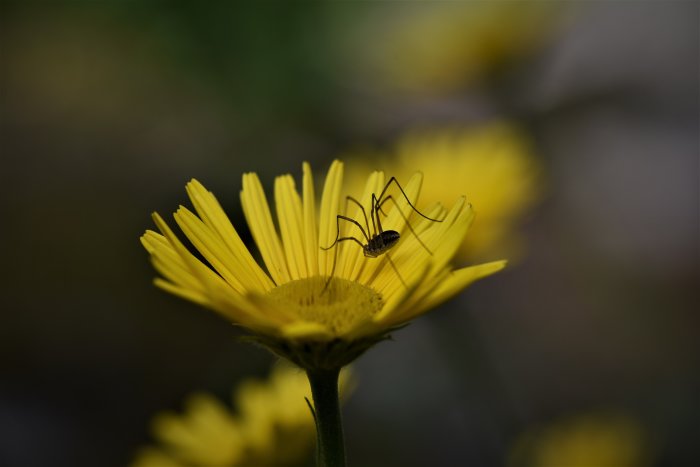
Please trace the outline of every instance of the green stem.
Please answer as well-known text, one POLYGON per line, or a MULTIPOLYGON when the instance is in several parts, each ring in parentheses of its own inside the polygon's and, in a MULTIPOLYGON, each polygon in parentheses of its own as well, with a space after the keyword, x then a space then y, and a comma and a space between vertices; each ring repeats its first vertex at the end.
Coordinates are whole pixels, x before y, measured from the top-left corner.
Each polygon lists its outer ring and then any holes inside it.
POLYGON ((343 433, 338 391, 338 379, 340 368, 332 370, 308 370, 307 375, 309 380, 314 401, 319 455, 319 467, 342 467, 346 465, 343 433))

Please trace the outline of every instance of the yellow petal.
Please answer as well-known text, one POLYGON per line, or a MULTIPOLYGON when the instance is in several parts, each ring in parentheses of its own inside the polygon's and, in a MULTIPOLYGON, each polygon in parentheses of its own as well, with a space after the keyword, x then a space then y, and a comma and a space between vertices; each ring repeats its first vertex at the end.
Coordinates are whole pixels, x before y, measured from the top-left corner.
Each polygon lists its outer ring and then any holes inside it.
POLYGON ((171 245, 164 236, 152 231, 147 231, 141 238, 142 243, 151 255, 151 260, 154 266, 161 275, 170 281, 181 286, 201 292, 204 288, 201 282, 192 273, 190 268, 186 265, 181 256, 177 254, 171 245))
POLYGON ((416 276, 410 278, 410 282, 394 288, 393 293, 385 297, 386 302, 381 312, 376 315, 373 320, 376 323, 383 323, 390 320, 392 316, 404 301, 411 298, 421 282, 425 277, 429 268, 428 263, 423 263, 423 268, 417 272, 416 276))
MULTIPOLYGON (((323 192, 321 200, 319 226, 319 248, 326 248, 332 245, 337 235, 337 216, 339 212, 339 204, 340 192, 342 187, 343 171, 343 163, 335 159, 331 165, 325 181, 323 192)), ((318 252, 319 266, 319 273, 322 277, 331 273, 335 259, 336 248, 334 247, 327 250, 322 249, 318 252)))
POLYGON ((208 307, 218 312, 236 324, 262 335, 279 335, 279 328, 293 319, 289 312, 279 307, 269 306, 269 301, 257 300, 262 295, 250 294, 244 297, 237 294, 229 293, 219 288, 207 291, 211 302, 208 307))
POLYGON ((289 281, 290 277, 280 241, 274 226, 270 210, 261 184, 255 172, 243 175, 243 188, 241 192, 241 199, 243 211, 261 255, 271 277, 278 285, 289 281))
POLYGON ((233 268, 237 264, 235 259, 223 242, 220 241, 204 223, 185 207, 180 206, 174 217, 179 226, 193 245, 222 277, 238 292, 242 294, 246 292, 246 288, 241 282, 233 268))
POLYGON ((316 203, 313 178, 312 172, 309 164, 305 161, 303 164, 303 223, 304 235, 303 235, 306 257, 308 276, 313 276, 318 275, 319 267, 319 261, 318 257, 319 253, 318 230, 315 211, 316 207, 316 203))
POLYGON ((452 224, 449 228, 438 228, 436 235, 437 238, 433 241, 436 245, 434 249, 432 261, 432 272, 435 272, 448 266, 448 264, 452 259, 463 242, 474 219, 475 215, 471 205, 463 203, 464 197, 458 202, 460 206, 458 215, 452 224))
POLYGON ((179 297, 193 302, 203 306, 210 306, 210 302, 208 297, 206 294, 196 291, 191 288, 183 287, 159 278, 154 279, 154 285, 163 290, 179 297))
POLYGON ((308 276, 307 271, 306 259, 302 228, 303 224, 302 202, 295 188, 293 178, 289 175, 284 175, 276 178, 275 183, 275 203, 287 261, 291 278, 293 280, 308 276))
POLYGON ((158 213, 153 213, 153 219, 161 232, 171 245, 174 251, 182 258, 183 262, 206 290, 210 291, 216 288, 226 289, 233 293, 235 293, 227 283, 217 274, 188 251, 158 213))
MULTIPOLYGON (((400 322, 406 322, 435 307, 449 299, 474 282, 497 272, 506 266, 507 261, 501 260, 463 268, 452 272, 442 283, 438 284, 432 293, 402 316, 395 318, 400 318, 400 322)), ((388 325, 400 324, 395 321, 386 323, 388 325)))
POLYGON ((260 291, 268 291, 273 285, 271 279, 262 269, 255 260, 243 242, 214 195, 210 192, 197 180, 193 179, 188 183, 186 188, 189 196, 199 216, 204 222, 228 248, 235 259, 237 275, 239 275, 243 284, 250 289, 260 291))

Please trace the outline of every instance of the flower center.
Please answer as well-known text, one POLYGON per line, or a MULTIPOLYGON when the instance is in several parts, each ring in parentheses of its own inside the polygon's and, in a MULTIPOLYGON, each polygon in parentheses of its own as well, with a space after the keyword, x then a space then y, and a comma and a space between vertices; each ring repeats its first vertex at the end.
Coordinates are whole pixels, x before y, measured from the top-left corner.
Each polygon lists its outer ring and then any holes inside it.
POLYGON ((357 282, 339 278, 332 278, 326 287, 327 278, 316 276, 308 278, 296 280, 281 285, 269 291, 268 298, 275 301, 304 320, 321 323, 338 336, 342 336, 360 323, 369 319, 383 308, 384 303, 381 295, 372 289, 357 282))

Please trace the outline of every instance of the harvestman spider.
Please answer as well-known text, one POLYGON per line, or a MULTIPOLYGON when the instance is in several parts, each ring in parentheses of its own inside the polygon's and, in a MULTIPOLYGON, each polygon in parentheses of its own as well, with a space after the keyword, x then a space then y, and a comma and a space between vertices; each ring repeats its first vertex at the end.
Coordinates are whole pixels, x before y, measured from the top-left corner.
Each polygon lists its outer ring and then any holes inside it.
MULTIPOLYGON (((348 201, 353 202, 361 209, 367 230, 356 220, 341 214, 336 215, 337 233, 334 241, 329 247, 320 247, 324 250, 329 250, 341 242, 349 240, 356 242, 362 249, 365 257, 375 258, 388 252, 400 240, 400 233, 394 230, 383 230, 380 219, 379 214, 387 215, 382 208, 387 201, 391 200, 414 236, 427 252, 432 255, 431 251, 421 240, 411 226, 406 217, 400 209, 395 199, 390 195, 385 196, 388 189, 392 182, 398 187, 410 207, 423 218, 435 222, 441 222, 445 219, 436 219, 430 218, 423 214, 413 205, 395 177, 392 176, 386 184, 378 197, 372 192, 370 216, 372 223, 371 238, 369 223, 365 209, 358 200, 350 196, 346 196, 346 213, 348 201), (367 243, 363 243, 357 238, 352 236, 340 237, 340 219, 354 223, 361 231, 367 243)), ((324 287, 324 291, 328 286, 337 266, 337 252, 328 281, 324 287)), ((387 259, 403 284, 406 285, 391 258, 386 254, 387 259)))

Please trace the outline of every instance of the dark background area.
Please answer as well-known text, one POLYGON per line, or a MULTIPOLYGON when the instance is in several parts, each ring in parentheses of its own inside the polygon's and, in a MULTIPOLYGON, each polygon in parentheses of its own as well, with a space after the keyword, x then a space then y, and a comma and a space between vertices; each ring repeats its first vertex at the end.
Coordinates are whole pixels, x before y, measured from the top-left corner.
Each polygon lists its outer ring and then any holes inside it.
POLYGON ((589 2, 505 3, 497 9, 485 3, 313 3, 77 2, 4 2, 0 8, 0 152, 2 156, 2 324, 0 328, 0 465, 124 465, 148 438, 148 421, 156 411, 179 407, 185 394, 202 388, 228 399, 232 386, 243 377, 266 374, 274 359, 261 350, 237 341, 240 332, 218 316, 154 289, 154 272, 137 238, 151 225, 150 212, 168 213, 186 201, 184 183, 195 176, 214 192, 238 227, 244 224, 238 199, 241 172, 256 170, 269 190, 275 175, 290 172, 298 176, 305 159, 321 174, 336 155, 361 144, 388 145, 404 132, 423 125, 471 125, 495 117, 518 123, 530 133, 547 176, 546 196, 522 225, 527 255, 503 273, 486 280, 371 350, 355 366, 359 385, 345 409, 350 465, 502 465, 519 434, 574 413, 621 411, 643 427, 650 465, 696 465, 700 460, 699 182, 699 2, 589 2), (423 23, 443 8, 465 9, 445 17, 465 22, 466 51, 443 63, 432 59, 455 44, 423 23), (401 43, 415 31, 423 50, 401 43))

